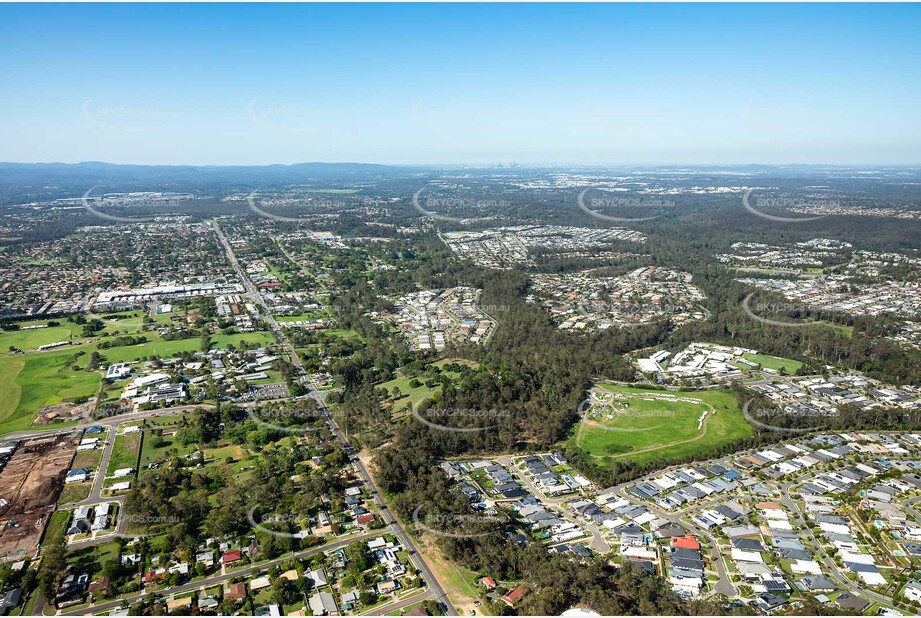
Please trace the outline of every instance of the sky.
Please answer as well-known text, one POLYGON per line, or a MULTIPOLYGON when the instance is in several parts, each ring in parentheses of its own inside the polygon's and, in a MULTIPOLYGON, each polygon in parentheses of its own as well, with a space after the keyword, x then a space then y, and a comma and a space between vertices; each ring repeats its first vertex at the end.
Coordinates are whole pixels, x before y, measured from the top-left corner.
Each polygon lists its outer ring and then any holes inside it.
POLYGON ((279 5, 1 4, 0 13, 0 161, 223 165, 290 163, 312 161, 400 164, 778 164, 921 165, 921 5, 498 4, 279 5))

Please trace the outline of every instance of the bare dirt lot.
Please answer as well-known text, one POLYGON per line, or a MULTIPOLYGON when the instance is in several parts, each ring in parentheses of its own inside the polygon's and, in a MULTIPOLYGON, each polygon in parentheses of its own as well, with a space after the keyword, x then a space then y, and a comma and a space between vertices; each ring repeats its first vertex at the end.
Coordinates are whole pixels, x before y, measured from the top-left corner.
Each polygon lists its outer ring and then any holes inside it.
POLYGON ((44 407, 38 411, 33 422, 34 425, 45 425, 56 422, 66 421, 89 420, 96 403, 96 398, 94 397, 83 403, 79 404, 65 402, 44 407))
POLYGON ((0 555, 0 561, 14 561, 33 555, 52 511, 79 442, 79 432, 65 436, 24 440, 20 444, 0 474, 0 555))

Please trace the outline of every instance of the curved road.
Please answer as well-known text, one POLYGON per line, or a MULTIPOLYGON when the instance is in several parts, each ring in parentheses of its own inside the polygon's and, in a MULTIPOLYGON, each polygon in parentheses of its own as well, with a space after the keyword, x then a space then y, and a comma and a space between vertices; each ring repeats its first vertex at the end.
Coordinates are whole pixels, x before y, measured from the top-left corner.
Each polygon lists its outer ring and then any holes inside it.
MULTIPOLYGON (((581 518, 577 518, 561 508, 558 515, 570 522, 575 524, 582 528, 586 529, 591 533, 592 541, 589 547, 596 552, 600 554, 606 554, 611 551, 611 548, 604 538, 603 533, 597 527, 581 518)), ((512 464, 512 460, 508 458, 499 458, 496 461, 507 469, 513 471, 516 477, 524 483, 533 495, 543 495, 533 483, 524 474, 519 474, 512 464)), ((557 499, 544 499, 549 504, 557 505, 573 498, 571 496, 557 499)))
MULTIPOLYGON (((680 515, 666 511, 651 503, 643 503, 643 506, 657 515, 683 528, 688 529, 694 534, 707 540, 711 555, 711 561, 717 571, 719 578, 718 582, 713 586, 713 591, 729 597, 734 597, 739 595, 728 574, 724 555, 720 553, 716 539, 708 532, 691 522, 681 521, 680 515)), ((635 497, 627 491, 627 483, 614 488, 614 492, 623 498, 635 501, 635 497)))
POLYGON ((811 529, 805 522, 805 517, 797 501, 790 496, 789 489, 795 483, 789 482, 778 485, 783 497, 781 503, 791 508, 805 533, 819 557, 825 565, 834 580, 847 590, 860 594, 873 601, 888 606, 892 606, 892 599, 860 587, 852 580, 839 570, 833 559, 829 556, 825 549, 825 545, 816 538, 811 529))

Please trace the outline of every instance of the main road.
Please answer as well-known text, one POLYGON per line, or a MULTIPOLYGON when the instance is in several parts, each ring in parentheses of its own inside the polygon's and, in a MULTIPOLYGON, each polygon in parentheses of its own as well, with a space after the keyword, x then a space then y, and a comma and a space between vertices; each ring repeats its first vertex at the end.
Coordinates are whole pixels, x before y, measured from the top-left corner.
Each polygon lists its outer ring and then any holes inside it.
POLYGON ((364 465, 358 458, 353 456, 354 451, 345 435, 333 419, 322 394, 315 387, 304 369, 296 351, 272 315, 261 293, 246 275, 234 253, 230 244, 217 222, 212 220, 212 225, 218 238, 224 249, 228 259, 248 294, 256 304, 280 345, 284 348, 309 394, 316 402, 319 410, 333 433, 337 437, 353 460, 354 465, 363 481, 372 491, 373 498, 379 509, 382 517, 389 526, 391 532, 407 550, 411 561, 423 575, 432 591, 434 598, 445 606, 447 615, 458 615, 455 609, 424 558, 417 550, 411 538, 396 519, 392 516, 373 479, 364 465))

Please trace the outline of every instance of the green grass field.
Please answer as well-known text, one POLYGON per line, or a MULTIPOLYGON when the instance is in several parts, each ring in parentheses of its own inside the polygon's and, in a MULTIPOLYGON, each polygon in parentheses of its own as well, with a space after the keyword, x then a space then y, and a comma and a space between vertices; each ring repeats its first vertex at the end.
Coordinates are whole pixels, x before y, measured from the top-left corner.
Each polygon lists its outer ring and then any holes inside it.
MULTIPOLYGON (((102 371, 86 371, 91 354, 98 349, 98 344, 115 336, 114 332, 135 334, 142 331, 143 314, 135 313, 125 320, 105 320, 106 326, 99 336, 88 339, 80 339, 81 344, 55 350, 12 355, 5 352, 11 344, 23 350, 67 338, 63 336, 74 328, 78 333, 81 327, 62 321, 61 326, 35 330, 35 331, 0 332, 0 368, 0 435, 29 428, 37 411, 46 406, 81 397, 92 397, 97 393, 102 377, 102 371), (74 371, 73 364, 80 368, 74 371)), ((170 341, 162 340, 155 331, 143 331, 149 341, 138 345, 117 347, 99 350, 105 364, 134 361, 151 357, 170 358, 184 352, 200 351, 201 339, 197 337, 170 341)), ((230 335, 212 335, 211 349, 224 348, 231 344, 238 347, 241 341, 261 347, 274 343, 274 336, 268 330, 230 335)), ((117 398, 121 387, 112 387, 102 392, 102 399, 117 398)), ((259 382, 277 382, 281 379, 277 372, 270 372, 270 379, 259 382)))
POLYGON ((239 347, 240 342, 243 341, 250 345, 265 346, 275 343, 274 337, 271 332, 265 331, 256 331, 256 332, 232 334, 230 335, 213 335, 211 338, 211 349, 225 348, 230 344, 239 347))
POLYGON ((795 360, 761 354, 755 354, 745 353, 744 357, 747 361, 758 363, 763 367, 769 369, 777 370, 784 368, 788 373, 793 374, 804 364, 795 360))
POLYGON ((61 325, 31 330, 7 331, 0 331, 0 353, 6 353, 11 346, 27 352, 35 350, 40 346, 61 341, 72 341, 79 344, 88 341, 112 336, 117 332, 121 334, 135 334, 141 332, 143 325, 143 315, 138 312, 126 312, 119 314, 110 314, 124 316, 125 319, 106 319, 100 315, 89 315, 88 319, 97 318, 102 319, 105 324, 104 328, 92 337, 82 337, 83 326, 72 322, 68 322, 64 318, 23 322, 18 323, 20 328, 45 324, 51 321, 57 321, 61 325))
MULTIPOLYGON (((62 321, 60 326, 49 327, 32 330, 6 331, 0 332, 0 351, 5 352, 12 346, 24 351, 36 350, 39 346, 73 339, 77 340, 81 339, 82 327, 76 324, 62 321)), ((48 323, 40 320, 39 322, 23 322, 20 326, 38 325, 48 323)))
POLYGON ((394 412, 408 411, 410 407, 414 408, 423 400, 433 396, 440 387, 431 388, 424 385, 424 377, 419 378, 421 385, 415 388, 408 385, 413 379, 413 377, 398 377, 382 384, 381 387, 387 390, 389 396, 393 396, 395 388, 399 388, 402 397, 393 403, 394 412))
POLYGON ((118 560, 119 554, 119 547, 116 541, 106 543, 68 553, 67 558, 68 563, 73 566, 75 571, 81 573, 89 573, 91 581, 98 578, 103 573, 103 565, 110 560, 118 560))
MULTIPOLYGON (((388 394, 392 396, 394 388, 398 388, 403 396, 393 403, 393 412, 408 412, 411 405, 413 409, 423 400, 433 396, 441 387, 429 387, 425 386, 426 377, 424 375, 417 378, 420 382, 420 386, 413 388, 408 384, 415 378, 404 376, 399 376, 392 380, 382 383, 381 387, 387 390, 388 394)), ((440 368, 447 364, 455 362, 476 367, 476 363, 462 359, 444 359, 431 364, 440 368)), ((452 377, 459 375, 449 371, 443 371, 443 374, 452 377)))
POLYGON ((100 462, 103 448, 98 448, 93 450, 77 452, 71 465, 71 469, 90 468, 97 468, 100 462))
POLYGON ((90 494, 93 484, 92 482, 84 483, 71 483, 64 485, 56 503, 61 504, 67 504, 81 501, 86 499, 90 494))
POLYGON ((163 444, 155 449, 154 444, 153 434, 146 431, 142 446, 140 460, 140 469, 145 469, 148 463, 166 458, 173 455, 183 456, 188 454, 195 450, 196 446, 192 445, 183 446, 176 442, 172 436, 162 436, 163 444))
MULTIPOLYGON (((123 346, 100 351, 107 363, 124 362, 154 357, 165 358, 173 357, 183 352, 196 352, 200 350, 201 338, 193 338, 173 340, 163 340, 155 333, 146 333, 150 341, 134 346, 123 346)), ((265 346, 273 343, 274 339, 271 333, 266 331, 228 335, 211 335, 211 349, 226 348, 230 343, 237 348, 243 340, 250 345, 265 346)))
POLYGON ((579 423, 574 436, 570 439, 573 446, 586 451, 600 463, 622 460, 643 463, 653 460, 705 453, 715 446, 750 435, 753 430, 745 420, 735 395, 727 390, 697 391, 664 391, 601 383, 601 388, 618 396, 619 408, 611 411, 612 419, 602 418, 595 421, 585 420, 579 423), (697 429, 700 417, 705 410, 709 410, 702 429, 697 429), (677 401, 672 398, 696 401, 677 401))
POLYGON ((71 514, 68 510, 54 511, 50 517, 44 533, 43 541, 43 545, 48 545, 52 544, 56 541, 65 537, 71 514))
POLYGON ((71 369, 71 361, 74 349, 63 351, 56 351, 0 358, 0 435, 29 427, 36 412, 43 407, 78 397, 89 397, 95 394, 102 376, 97 372, 71 369))
POLYGON ((105 475, 110 476, 116 470, 126 468, 136 469, 137 465, 138 452, 141 445, 142 435, 140 432, 126 435, 117 435, 112 454, 105 475))
POLYGON ((289 322, 309 320, 324 318, 329 316, 324 312, 315 312, 313 313, 309 313, 281 316, 277 316, 275 321, 282 322, 289 322))

